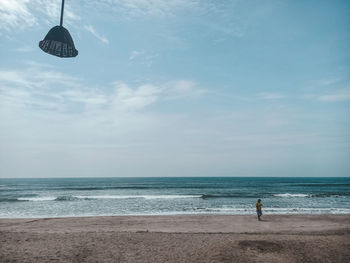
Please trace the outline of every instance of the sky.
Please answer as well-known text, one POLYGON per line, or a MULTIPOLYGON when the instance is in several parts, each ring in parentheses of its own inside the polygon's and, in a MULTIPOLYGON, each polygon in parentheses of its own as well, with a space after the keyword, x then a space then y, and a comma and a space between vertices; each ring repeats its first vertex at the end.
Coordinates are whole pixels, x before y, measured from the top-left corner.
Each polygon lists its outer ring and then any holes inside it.
POLYGON ((350 1, 332 0, 246 0, 66 0, 63 24, 69 31, 80 54, 75 58, 63 59, 43 53, 37 45, 51 28, 59 24, 61 0, 0 0, 0 178, 31 177, 67 177, 244 176, 350 176, 350 1))

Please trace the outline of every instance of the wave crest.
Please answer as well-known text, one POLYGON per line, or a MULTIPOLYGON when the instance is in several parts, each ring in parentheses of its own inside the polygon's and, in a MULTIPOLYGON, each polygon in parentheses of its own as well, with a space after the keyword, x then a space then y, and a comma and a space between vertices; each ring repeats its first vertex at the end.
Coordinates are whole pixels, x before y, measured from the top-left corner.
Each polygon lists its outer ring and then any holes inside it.
POLYGON ((272 196, 281 197, 288 197, 286 198, 291 197, 311 197, 311 195, 307 194, 303 194, 299 193, 295 194, 285 193, 283 194, 275 194, 272 196))

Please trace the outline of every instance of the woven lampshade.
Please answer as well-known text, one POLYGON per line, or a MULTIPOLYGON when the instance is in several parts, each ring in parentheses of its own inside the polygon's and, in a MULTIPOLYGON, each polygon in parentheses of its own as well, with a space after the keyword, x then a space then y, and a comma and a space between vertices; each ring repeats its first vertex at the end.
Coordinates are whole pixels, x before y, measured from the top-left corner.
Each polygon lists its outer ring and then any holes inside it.
POLYGON ((62 26, 55 26, 49 31, 43 40, 39 42, 39 46, 43 51, 52 55, 57 56, 63 58, 76 57, 78 54, 78 50, 75 49, 74 43, 70 34, 68 30, 62 26))

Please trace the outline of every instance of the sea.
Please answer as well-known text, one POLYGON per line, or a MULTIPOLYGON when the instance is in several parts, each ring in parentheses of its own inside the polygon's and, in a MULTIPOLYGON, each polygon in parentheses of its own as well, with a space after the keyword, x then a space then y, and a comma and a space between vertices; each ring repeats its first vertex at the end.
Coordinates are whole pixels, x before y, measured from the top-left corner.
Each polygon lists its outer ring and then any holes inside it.
POLYGON ((350 214, 350 178, 288 178, 270 177, 266 178, 258 177, 189 177, 183 178, 179 177, 167 178, 67 178, 33 179, 0 179, 0 218, 28 218, 61 217, 131 215, 169 215, 192 214, 227 214, 238 215, 255 214, 255 204, 258 198, 262 200, 264 214, 350 214))

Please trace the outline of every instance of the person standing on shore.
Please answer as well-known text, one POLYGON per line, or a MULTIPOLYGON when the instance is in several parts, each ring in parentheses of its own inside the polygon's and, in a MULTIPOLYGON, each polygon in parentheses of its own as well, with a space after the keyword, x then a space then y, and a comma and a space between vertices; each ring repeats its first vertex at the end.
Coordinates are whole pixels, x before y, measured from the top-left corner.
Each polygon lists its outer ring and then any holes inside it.
POLYGON ((258 199, 258 200, 256 204, 256 210, 259 222, 261 220, 260 218, 262 215, 262 206, 261 199, 258 199))

